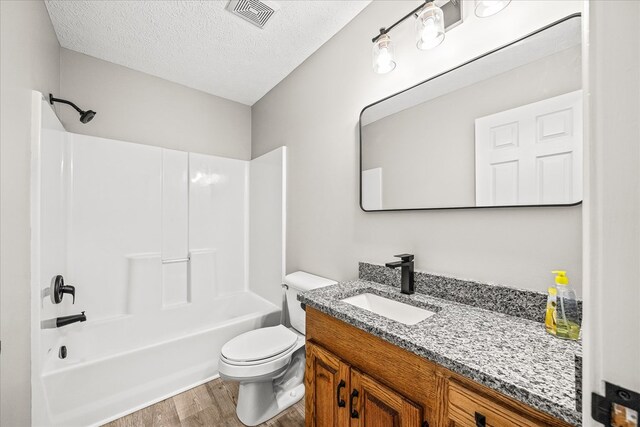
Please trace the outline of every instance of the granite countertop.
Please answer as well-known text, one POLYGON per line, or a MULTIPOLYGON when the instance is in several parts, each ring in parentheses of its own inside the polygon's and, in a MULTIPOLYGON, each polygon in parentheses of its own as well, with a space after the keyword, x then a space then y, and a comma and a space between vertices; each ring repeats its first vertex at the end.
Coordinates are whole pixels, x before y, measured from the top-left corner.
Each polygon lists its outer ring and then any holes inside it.
POLYGON ((437 298, 421 293, 402 295, 397 287, 361 280, 355 280, 313 290, 299 294, 298 299, 303 303, 361 329, 539 410, 575 425, 581 425, 581 414, 576 408, 575 373, 574 356, 582 351, 579 342, 560 340, 546 333, 543 323, 437 298), (341 299, 366 292, 372 293, 437 312, 433 316, 415 325, 405 325, 341 301, 341 299))

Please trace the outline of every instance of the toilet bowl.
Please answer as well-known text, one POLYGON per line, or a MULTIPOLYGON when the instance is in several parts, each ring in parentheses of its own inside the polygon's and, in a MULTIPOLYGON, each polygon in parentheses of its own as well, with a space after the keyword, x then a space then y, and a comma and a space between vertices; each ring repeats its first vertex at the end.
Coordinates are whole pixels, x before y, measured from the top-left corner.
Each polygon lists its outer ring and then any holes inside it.
POLYGON ((291 328, 281 325, 253 330, 242 334, 228 341, 222 348, 219 363, 220 376, 225 380, 239 381, 239 392, 236 412, 240 421, 247 426, 254 426, 264 422, 275 416, 300 400, 304 395, 305 343, 305 313, 297 299, 297 293, 337 283, 331 280, 303 272, 296 272, 285 277, 284 284, 286 291, 286 308, 291 324, 291 328))

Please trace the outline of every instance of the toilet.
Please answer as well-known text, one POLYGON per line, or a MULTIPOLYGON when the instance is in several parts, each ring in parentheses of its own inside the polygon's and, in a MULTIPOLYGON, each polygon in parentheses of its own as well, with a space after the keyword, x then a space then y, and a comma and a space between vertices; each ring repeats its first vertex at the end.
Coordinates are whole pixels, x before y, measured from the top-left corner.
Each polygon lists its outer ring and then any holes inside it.
POLYGON ((287 312, 291 328, 281 325, 253 330, 242 334, 228 341, 222 348, 219 363, 219 372, 222 379, 240 382, 236 414, 242 423, 248 426, 255 426, 268 420, 297 402, 304 396, 305 345, 305 312, 297 298, 297 293, 335 284, 335 281, 299 271, 286 276, 283 285, 286 291, 286 304, 284 308, 287 312))

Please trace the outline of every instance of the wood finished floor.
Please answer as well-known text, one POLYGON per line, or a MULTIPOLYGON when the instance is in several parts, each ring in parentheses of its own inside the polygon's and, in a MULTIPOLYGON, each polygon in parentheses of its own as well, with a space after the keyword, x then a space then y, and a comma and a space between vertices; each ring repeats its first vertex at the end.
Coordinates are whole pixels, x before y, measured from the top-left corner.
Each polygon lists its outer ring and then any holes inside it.
MULTIPOLYGON (((242 423, 237 419, 235 411, 235 404, 237 400, 238 384, 231 382, 223 382, 220 378, 212 381, 162 401, 148 407, 104 425, 104 427, 177 427, 213 426, 230 427, 243 427, 242 423)), ((304 425, 304 399, 303 399, 276 417, 260 425, 271 427, 299 427, 304 425)))

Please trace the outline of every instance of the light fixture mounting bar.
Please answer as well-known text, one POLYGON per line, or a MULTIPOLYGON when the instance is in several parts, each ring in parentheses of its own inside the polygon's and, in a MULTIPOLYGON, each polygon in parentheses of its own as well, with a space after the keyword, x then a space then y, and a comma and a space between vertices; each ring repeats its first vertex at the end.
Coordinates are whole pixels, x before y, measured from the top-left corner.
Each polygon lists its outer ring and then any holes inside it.
POLYGON ((398 20, 390 26, 386 27, 382 27, 380 30, 380 34, 376 35, 371 41, 375 43, 382 35, 387 33, 399 24, 403 22, 415 14, 420 10, 428 3, 432 2, 434 0, 427 0, 419 6, 398 20))
POLYGON ((434 2, 442 8, 445 16, 445 30, 453 28, 462 22, 462 12, 461 7, 462 2, 459 0, 445 0, 444 2, 441 0, 427 0, 388 27, 382 27, 379 34, 372 38, 372 42, 374 43, 384 34, 388 33, 398 25, 416 14, 429 3, 434 2))

